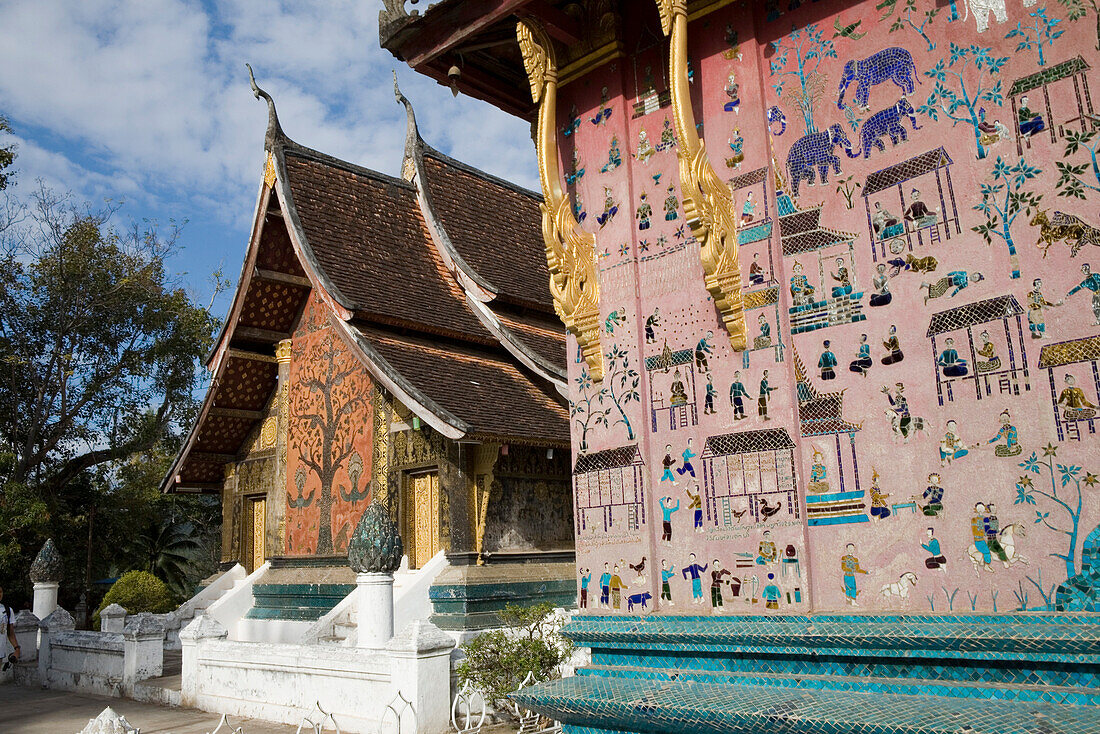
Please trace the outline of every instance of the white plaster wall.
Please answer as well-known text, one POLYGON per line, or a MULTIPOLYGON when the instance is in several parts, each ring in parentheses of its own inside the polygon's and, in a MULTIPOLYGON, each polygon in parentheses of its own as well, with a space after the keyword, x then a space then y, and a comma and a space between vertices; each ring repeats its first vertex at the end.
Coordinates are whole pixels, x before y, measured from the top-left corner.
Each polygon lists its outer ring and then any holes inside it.
POLYGON ((314 646, 206 639, 193 646, 196 662, 195 673, 184 680, 181 704, 213 712, 297 724, 314 709, 315 702, 334 714, 343 732, 373 732, 378 729, 383 706, 397 693, 391 678, 391 660, 384 652, 333 646, 314 646))
POLYGON ((302 642, 303 638, 312 626, 313 622, 302 620, 261 619, 242 618, 235 624, 236 634, 230 633, 230 638, 245 642, 281 643, 294 644, 302 642))
POLYGON ((228 630, 230 639, 237 639, 237 624, 254 604, 253 585, 270 569, 270 562, 266 562, 244 579, 235 581, 232 588, 224 593, 208 607, 205 613, 228 630))
POLYGON ((124 673, 124 642, 122 634, 85 631, 72 631, 59 634, 52 638, 49 649, 50 656, 47 677, 43 684, 51 689, 68 690, 112 696, 120 696, 124 673))

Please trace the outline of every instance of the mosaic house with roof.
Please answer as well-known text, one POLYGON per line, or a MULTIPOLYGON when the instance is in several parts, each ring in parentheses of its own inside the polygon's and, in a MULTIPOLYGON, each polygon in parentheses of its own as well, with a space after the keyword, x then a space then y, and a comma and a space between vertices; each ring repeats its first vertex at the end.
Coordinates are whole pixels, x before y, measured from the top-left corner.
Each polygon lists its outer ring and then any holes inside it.
POLYGON ((566 328, 578 613, 564 632, 593 657, 575 676, 521 692, 517 699, 580 732, 1099 732, 1100 599, 1095 568, 1100 506, 1096 337, 1100 334, 1100 170, 1096 165, 1100 124, 1094 101, 1099 42, 1096 8, 1073 0, 863 0, 551 0, 443 0, 421 9, 386 1, 380 15, 381 44, 419 73, 531 122, 542 191, 542 232, 555 310, 566 328))

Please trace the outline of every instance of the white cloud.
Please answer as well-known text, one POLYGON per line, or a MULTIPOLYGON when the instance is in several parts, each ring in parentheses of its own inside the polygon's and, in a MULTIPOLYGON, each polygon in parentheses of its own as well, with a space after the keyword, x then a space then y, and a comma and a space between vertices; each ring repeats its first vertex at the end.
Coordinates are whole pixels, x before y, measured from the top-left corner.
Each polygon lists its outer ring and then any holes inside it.
POLYGON ((5 29, 0 51, 0 112, 35 133, 22 136, 18 166, 22 181, 41 177, 89 198, 127 198, 189 216, 216 217, 239 228, 248 226, 261 167, 266 108, 251 97, 244 62, 252 62, 261 85, 275 97, 285 131, 300 143, 381 171, 397 173, 403 146, 404 111, 393 99, 390 68, 397 67, 405 94, 414 102, 425 139, 446 153, 527 186, 538 185, 527 124, 467 97, 453 100, 448 90, 414 73, 377 46, 377 14, 381 2, 346 0, 290 7, 288 3, 229 0, 208 11, 199 3, 180 0, 39 0, 35 2, 0 2, 0 27, 5 29), (196 213, 193 206, 218 208, 196 213))

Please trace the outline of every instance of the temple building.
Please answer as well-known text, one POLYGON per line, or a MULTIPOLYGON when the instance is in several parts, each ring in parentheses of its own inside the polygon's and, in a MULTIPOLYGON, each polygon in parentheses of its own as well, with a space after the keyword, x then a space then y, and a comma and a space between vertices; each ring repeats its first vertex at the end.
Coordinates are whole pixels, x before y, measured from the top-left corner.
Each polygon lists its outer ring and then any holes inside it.
POLYGON ((416 71, 531 123, 544 203, 543 240, 555 309, 566 329, 578 597, 589 600, 562 632, 593 657, 572 676, 522 689, 513 699, 561 722, 568 734, 723 732, 1100 732, 1100 519, 1095 340, 1100 337, 1100 180, 1094 166, 1100 127, 1088 79, 1100 60, 1095 9, 1071 3, 836 0, 445 0, 407 10, 402 0, 385 0, 380 11, 380 44, 416 71), (1044 371, 1048 389, 1030 389, 1044 371))
POLYGON ((454 631, 491 625, 504 600, 573 602, 573 536, 564 329, 554 314, 540 232, 538 195, 458 162, 428 146, 419 136, 412 106, 394 87, 407 112, 408 126, 401 178, 390 177, 301 146, 283 134, 270 96, 253 87, 268 104, 267 157, 249 246, 228 317, 207 362, 213 378, 200 412, 163 485, 163 491, 220 493, 223 508, 222 562, 263 573, 252 581, 255 602, 234 634, 240 639, 295 641, 355 587, 347 556, 349 538, 365 508, 374 498, 386 504, 400 529, 407 555, 397 583, 417 588, 436 625, 454 631))

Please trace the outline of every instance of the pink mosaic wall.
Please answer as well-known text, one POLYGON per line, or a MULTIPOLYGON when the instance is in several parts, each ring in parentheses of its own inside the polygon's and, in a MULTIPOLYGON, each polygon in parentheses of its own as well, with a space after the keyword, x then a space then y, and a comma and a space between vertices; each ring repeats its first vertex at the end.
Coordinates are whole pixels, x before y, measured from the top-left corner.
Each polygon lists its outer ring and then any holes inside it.
POLYGON ((1097 19, 1091 6, 1042 0, 936 5, 930 0, 852 3, 782 1, 763 4, 734 3, 690 23, 693 104, 714 166, 735 188, 750 350, 734 353, 706 290, 696 244, 685 221, 667 90, 667 46, 650 5, 624 20, 627 55, 561 89, 558 144, 578 215, 597 236, 606 378, 594 384, 571 341, 570 371, 579 588, 587 613, 800 613, 820 611, 1000 612, 1090 603, 1091 534, 1100 522, 1100 435, 1096 433, 1100 350, 1100 280, 1086 266, 1100 266, 1100 173, 1094 155, 1100 140, 1097 19))

